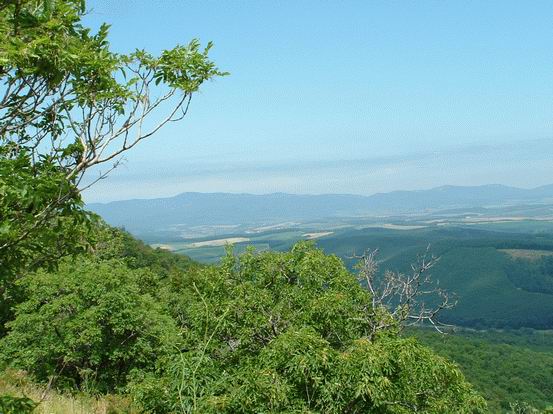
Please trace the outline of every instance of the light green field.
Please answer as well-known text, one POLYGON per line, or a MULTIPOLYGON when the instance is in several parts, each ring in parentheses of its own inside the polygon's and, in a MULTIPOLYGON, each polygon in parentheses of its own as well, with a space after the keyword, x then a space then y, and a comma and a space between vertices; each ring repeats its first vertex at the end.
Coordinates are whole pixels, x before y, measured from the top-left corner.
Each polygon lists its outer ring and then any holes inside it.
POLYGON ((498 251, 508 254, 511 257, 517 259, 531 260, 534 261, 539 259, 545 256, 553 256, 553 251, 536 250, 518 249, 498 249, 498 251))
POLYGON ((245 233, 241 235, 232 235, 232 237, 211 239, 191 239, 186 241, 172 242, 168 242, 160 244, 153 244, 154 247, 162 246, 162 247, 181 254, 185 254, 195 260, 205 263, 217 263, 225 253, 226 244, 232 245, 234 252, 239 253, 244 251, 248 245, 259 251, 263 251, 271 249, 279 251, 287 250, 295 243, 300 240, 319 239, 331 236, 332 232, 311 232, 300 230, 294 230, 284 231, 280 231, 256 233, 245 233))

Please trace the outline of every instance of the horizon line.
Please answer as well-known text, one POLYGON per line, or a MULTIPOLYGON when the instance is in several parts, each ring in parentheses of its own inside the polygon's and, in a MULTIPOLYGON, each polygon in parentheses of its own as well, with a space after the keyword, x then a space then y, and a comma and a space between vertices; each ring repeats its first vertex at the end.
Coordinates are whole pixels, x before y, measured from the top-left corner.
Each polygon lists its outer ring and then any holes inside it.
POLYGON ((114 203, 129 201, 138 201, 157 200, 172 199, 187 194, 216 195, 234 195, 265 196, 278 195, 303 196, 348 196, 353 197, 368 198, 379 195, 403 192, 408 192, 412 193, 436 190, 446 188, 471 188, 494 187, 499 187, 527 191, 534 190, 553 185, 553 183, 528 188, 520 187, 497 183, 489 183, 491 184, 472 185, 452 185, 446 184, 434 187, 415 190, 394 190, 386 192, 378 192, 366 195, 350 193, 300 193, 284 192, 280 191, 267 193, 262 193, 222 191, 205 192, 193 191, 184 191, 170 196, 145 198, 135 198, 121 199, 104 202, 83 203, 86 205, 106 205, 114 203))

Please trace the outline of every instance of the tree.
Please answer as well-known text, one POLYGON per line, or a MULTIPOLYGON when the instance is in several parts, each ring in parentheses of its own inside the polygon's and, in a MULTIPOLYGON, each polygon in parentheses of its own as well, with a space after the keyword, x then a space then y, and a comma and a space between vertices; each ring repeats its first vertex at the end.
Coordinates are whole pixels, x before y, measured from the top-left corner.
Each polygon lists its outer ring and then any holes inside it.
POLYGON ((392 323, 374 333, 371 306, 371 294, 363 288, 337 257, 325 255, 310 244, 299 243, 288 253, 269 252, 258 254, 251 251, 237 258, 229 254, 220 267, 207 267, 183 280, 183 287, 176 293, 171 307, 183 333, 183 343, 172 355, 158 360, 158 371, 136 376, 129 387, 132 394, 149 412, 212 413, 300 412, 305 413, 426 413, 447 412, 470 413, 484 412, 485 403, 473 390, 456 367, 411 339, 401 338, 398 324, 392 323))
POLYGON ((356 266, 359 271, 358 279, 360 283, 368 289, 371 294, 371 304, 368 319, 375 334, 391 324, 403 327, 425 324, 429 324, 440 333, 445 325, 437 319, 441 311, 454 308, 457 302, 450 293, 439 287, 437 282, 434 286, 429 271, 440 259, 430 253, 430 246, 428 246, 425 253, 418 256, 416 263, 411 265, 411 274, 405 274, 387 270, 380 278, 378 274, 377 250, 367 251, 361 256, 353 256, 360 260, 356 266))
MULTIPOLYGON (((84 189, 83 176, 94 166, 111 163, 96 179, 100 179, 118 165, 121 156, 140 142, 150 137, 167 124, 181 120, 187 113, 192 96, 205 81, 224 75, 208 57, 211 42, 204 49, 196 39, 185 46, 180 45, 154 56, 141 49, 125 55, 112 52, 108 46, 108 25, 102 25, 96 34, 80 23, 86 7, 83 0, 5 0, 0 3, 0 279, 0 294, 4 307, 10 308, 16 299, 13 282, 24 272, 46 265, 55 265, 60 255, 79 253, 90 244, 89 230, 92 216, 84 211, 80 193, 84 189)), ((3 308, 0 318, 0 335, 4 321, 10 317, 3 308)))
POLYGON ((15 320, 8 323, 9 334, 0 341, 0 362, 28 371, 40 382, 55 381, 58 387, 66 386, 82 390, 106 392, 124 388, 129 374, 134 370, 147 371, 154 368, 156 361, 163 353, 163 348, 178 342, 178 331, 171 317, 167 315, 163 307, 151 294, 148 288, 155 284, 158 277, 148 269, 129 269, 121 259, 98 260, 82 257, 78 260, 64 259, 56 272, 39 271, 22 279, 18 283, 24 289, 26 300, 17 306, 15 320))
POLYGON ((28 152, 34 162, 46 157, 64 170, 68 179, 75 179, 77 183, 88 168, 114 159, 143 140, 151 136, 168 123, 178 121, 186 115, 192 95, 205 81, 224 74, 208 58, 211 42, 203 50, 196 39, 186 45, 163 51, 158 58, 141 49, 124 56, 109 51, 108 25, 103 24, 95 35, 80 24, 84 2, 72 0, 14 0, 5 2, 1 9, 0 37, 3 47, 0 53, 0 73, 2 84, 2 98, 0 102, 0 135, 3 145, 8 146, 13 156, 28 152))

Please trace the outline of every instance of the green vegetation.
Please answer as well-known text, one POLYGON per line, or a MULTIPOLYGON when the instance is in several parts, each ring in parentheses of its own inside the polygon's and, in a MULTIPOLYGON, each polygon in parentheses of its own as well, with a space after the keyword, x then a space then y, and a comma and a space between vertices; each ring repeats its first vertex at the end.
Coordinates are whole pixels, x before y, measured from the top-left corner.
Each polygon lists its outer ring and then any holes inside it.
POLYGON ((31 271, 41 267, 51 267, 55 265, 61 254, 65 255, 82 253, 89 245, 87 237, 90 233, 93 218, 83 210, 80 196, 75 190, 72 184, 66 180, 64 171, 47 159, 32 163, 30 153, 24 151, 13 156, 11 145, 0 145, 0 295, 3 299, 0 303, 0 335, 4 330, 4 323, 12 317, 11 308, 21 297, 14 283, 23 271, 31 271), (63 194, 63 201, 59 200, 59 193, 63 194))
MULTIPOLYGON (((469 227, 444 226, 410 230, 398 230, 381 228, 349 229, 335 229, 333 234, 314 240, 325 252, 339 255, 351 269, 356 262, 350 257, 363 252, 368 248, 377 248, 381 269, 408 272, 416 257, 430 245, 434 254, 441 258, 432 271, 432 277, 440 282, 441 287, 456 294, 459 300, 456 307, 443 313, 442 319, 448 323, 481 329, 494 328, 516 329, 526 327, 538 329, 553 329, 553 233, 528 233, 527 222, 517 222, 518 227, 510 226, 511 232, 469 227)), ((236 251, 243 252, 249 244, 261 250, 273 250, 286 251, 306 233, 309 229, 301 229, 248 234, 250 241, 236 245, 236 251)), ((219 261, 224 252, 224 247, 209 247, 189 248, 190 242, 167 242, 177 253, 184 253, 202 262, 213 263, 219 261)), ((245 234, 233 234, 232 237, 239 237, 245 234)), ((495 225, 502 228, 503 222, 495 225)))
POLYGON ((553 406, 553 332, 534 331, 526 329, 517 331, 489 331, 481 332, 464 330, 445 336, 440 335, 429 330, 410 331, 423 343, 429 346, 439 354, 458 363, 462 371, 479 392, 486 398, 490 412, 507 412, 512 404, 523 402, 541 410, 553 406))
POLYGON ((430 243, 433 253, 441 258, 432 271, 432 277, 440 282, 440 286, 458 296, 459 301, 455 308, 444 312, 442 319, 449 323, 476 328, 514 328, 529 327, 539 329, 553 329, 553 296, 545 287, 550 279, 544 266, 550 260, 546 255, 539 260, 512 259, 503 249, 517 249, 545 251, 553 251, 553 233, 536 234, 497 232, 472 228, 449 227, 401 231, 384 229, 345 230, 319 240, 317 244, 327 252, 334 253, 344 258, 350 267, 355 261, 346 258, 354 252, 362 252, 368 248, 378 248, 381 268, 408 272, 413 261, 430 243))
MULTIPOLYGON (((202 49, 198 41, 163 51, 156 57, 140 49, 124 56, 110 51, 107 24, 94 33, 80 23, 86 4, 81 0, 15 0, 0 4, 0 80, 3 96, 0 102, 0 371, 0 410, 5 413, 86 411, 91 412, 216 413, 380 413, 486 413, 486 404, 455 365, 414 339, 401 336, 402 323, 374 298, 337 256, 326 255, 309 242, 294 243, 295 232, 281 232, 277 238, 260 235, 255 243, 263 250, 280 249, 287 252, 245 250, 238 256, 229 251, 218 266, 199 265, 186 257, 150 248, 84 210, 80 194, 84 175, 92 167, 112 161, 166 124, 184 118, 192 96, 206 80, 223 75, 208 57, 211 44, 202 49), (169 108, 167 116, 152 115, 169 108)), ((438 244, 438 253, 461 252, 465 260, 478 257, 479 249, 536 248, 547 242, 489 246, 468 233, 444 238, 453 245, 438 244)), ((387 262, 418 249, 434 233, 410 231, 400 250, 393 238, 377 240, 387 262)), ((535 290, 547 273, 540 267, 530 287, 535 290)), ((528 391, 529 401, 543 407, 546 400, 528 391)), ((511 260, 504 254, 496 251, 491 260, 511 260)), ((340 233, 342 250, 352 246, 340 233)), ((493 288, 502 278, 498 276, 487 281, 493 288)), ((351 241, 367 243, 359 232, 351 241)), ((532 390, 542 390, 532 379, 532 390)), ((545 297, 546 293, 524 292, 545 297)))
POLYGON ((29 398, 23 397, 16 397, 5 395, 0 397, 0 412, 7 414, 25 414, 30 413, 39 405, 29 398))
POLYGON ((108 25, 102 25, 96 34, 79 22, 86 8, 83 0, 19 0, 3 2, 0 6, 0 174, 0 295, 3 299, 0 308, 0 336, 5 332, 4 324, 13 317, 12 307, 22 299, 15 282, 23 273, 46 267, 53 268, 61 256, 79 254, 92 247, 94 217, 84 210, 80 194, 85 173, 95 166, 110 163, 116 166, 121 155, 168 123, 184 118, 192 96, 206 80, 223 75, 209 59, 208 54, 211 44, 202 50, 198 41, 163 51, 158 58, 140 49, 125 56, 109 50, 108 25), (161 117, 162 121, 146 129, 147 120, 161 117))
POLYGON ((137 414, 141 411, 132 403, 128 397, 117 395, 93 395, 89 393, 72 391, 72 392, 61 392, 53 388, 48 388, 47 385, 34 383, 24 371, 5 370, 0 377, 0 399, 4 400, 4 405, 0 405, 0 412, 8 414, 65 414, 69 413, 90 414, 137 414))
POLYGON ((133 390, 143 396, 140 401, 154 412, 171 411, 176 405, 184 412, 325 412, 329 413, 358 412, 386 412, 439 411, 448 406, 459 412, 475 412, 482 409, 481 402, 448 362, 436 358, 414 341, 399 339, 395 328, 380 332, 377 338, 369 338, 372 321, 367 315, 369 295, 336 257, 328 256, 306 244, 298 244, 288 253, 247 253, 239 257, 228 255, 220 266, 206 268, 185 283, 176 308, 177 316, 189 330, 184 332, 182 348, 173 358, 174 367, 164 365, 158 372, 159 377, 145 377, 145 383, 132 386, 133 390), (173 400, 168 400, 165 393, 151 391, 171 383, 173 400))
POLYGON ((553 257, 550 255, 542 255, 537 257, 529 258, 525 257, 512 260, 506 267, 505 271, 511 282, 517 287, 528 292, 543 293, 553 295, 553 257))
POLYGON ((67 381, 78 389, 93 389, 103 392, 114 391, 118 385, 124 384, 125 379, 132 370, 144 370, 152 367, 164 343, 168 341, 163 336, 178 332, 172 319, 164 314, 162 308, 148 292, 156 288, 156 276, 148 271, 129 270, 120 260, 95 261, 90 259, 81 258, 62 262, 55 273, 39 271, 20 280, 26 300, 16 308, 16 319, 7 324, 9 333, 0 343, 0 353, 4 362, 27 370, 40 381, 45 381, 54 376, 67 381))
POLYGON ((19 282, 26 298, 16 309, 16 318, 8 324, 9 333, 0 342, 2 366, 25 370, 37 381, 45 383, 54 379, 56 388, 93 393, 124 393, 148 412, 283 412, 289 410, 324 412, 373 412, 406 413, 416 409, 426 412, 444 411, 444 407, 454 407, 457 412, 483 412, 484 404, 454 366, 411 339, 399 338, 397 327, 392 326, 371 337, 373 320, 368 317, 369 295, 336 257, 325 255, 308 244, 299 244, 289 253, 247 253, 239 257, 228 255, 220 266, 201 267, 187 262, 167 265, 168 253, 149 249, 112 230, 105 230, 102 242, 94 254, 63 260, 54 272, 40 270, 22 278, 19 282), (130 254, 138 245, 141 254, 130 254), (138 263, 137 256, 142 258, 143 267, 138 263))

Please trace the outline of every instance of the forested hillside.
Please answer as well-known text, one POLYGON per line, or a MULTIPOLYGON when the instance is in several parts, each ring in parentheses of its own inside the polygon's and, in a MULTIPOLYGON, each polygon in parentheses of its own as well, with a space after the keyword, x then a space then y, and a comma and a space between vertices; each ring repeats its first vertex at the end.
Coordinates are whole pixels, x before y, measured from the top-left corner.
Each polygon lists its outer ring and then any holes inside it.
POLYGON ((38 270, 17 282, 23 299, 15 308, 15 318, 6 324, 7 334, 0 342, 1 365, 14 369, 24 369, 35 381, 54 384, 57 389, 130 395, 134 404, 149 412, 257 412, 268 409, 281 412, 292 408, 341 413, 349 406, 354 413, 385 408, 386 412, 405 412, 403 404, 425 410, 444 410, 447 406, 465 412, 478 412, 484 409, 483 403, 455 367, 412 340, 399 338, 395 323, 385 330, 373 330, 380 317, 365 314, 370 295, 334 256, 326 256, 307 244, 299 244, 289 253, 246 254, 239 258, 229 255, 220 266, 199 266, 180 256, 147 248, 119 231, 104 229, 97 236, 97 247, 93 253, 60 260, 54 271, 38 270))
POLYGON ((441 286, 457 295, 458 303, 455 308, 444 312, 443 320, 453 324, 485 329, 492 328, 516 328, 527 327, 539 329, 553 329, 553 296, 548 289, 553 278, 549 265, 553 251, 553 237, 550 232, 534 233, 520 232, 512 225, 508 232, 470 227, 462 228, 457 227, 408 230, 371 229, 344 231, 318 240, 318 245, 326 251, 337 254, 347 260, 347 256, 367 248, 378 248, 382 268, 398 271, 407 272, 414 260, 430 243, 433 253, 441 259, 432 270, 433 279, 439 280, 441 286))
POLYGON ((255 246, 259 251, 269 250, 286 251, 298 241, 315 234, 314 242, 328 254, 336 254, 352 269, 357 261, 353 256, 361 254, 367 249, 378 249, 377 257, 382 271, 389 270, 409 273, 412 262, 430 245, 431 251, 441 259, 432 269, 432 278, 445 289, 456 294, 458 300, 456 308, 443 311, 442 320, 457 325, 480 329, 498 328, 507 329, 531 328, 538 329, 553 329, 553 296, 551 289, 553 278, 553 234, 549 222, 536 222, 530 220, 517 222, 461 225, 456 223, 444 225, 398 225, 394 228, 386 228, 369 225, 345 226, 333 228, 330 223, 325 223, 317 229, 306 227, 270 230, 254 233, 236 233, 219 237, 222 242, 219 246, 210 244, 210 238, 170 240, 159 244, 178 253, 185 254, 205 263, 216 263, 224 253, 224 240, 236 240, 235 248, 239 253, 249 246, 255 246))
MULTIPOLYGON (((476 333, 462 331, 444 336, 430 331, 408 330, 401 340, 393 329, 370 341, 371 347, 363 350, 363 334, 356 340, 347 339, 361 327, 348 322, 356 308, 356 302, 366 303, 356 278, 345 270, 336 258, 325 256, 308 245, 297 245, 291 253, 246 254, 240 258, 228 256, 220 266, 199 265, 184 256, 148 247, 120 230, 106 228, 96 233, 96 249, 87 255, 63 260, 54 272, 39 271, 22 279, 20 283, 28 299, 18 306, 15 320, 9 323, 10 332, 0 343, 5 380, 0 382, 0 392, 21 396, 21 390, 34 391, 38 402, 52 377, 56 380, 47 393, 53 399, 42 402, 37 409, 43 413, 54 403, 61 407, 76 403, 88 407, 110 407, 121 412, 194 412, 194 403, 198 412, 255 412, 262 407, 286 407, 306 404, 305 386, 311 375, 341 381, 343 386, 333 391, 326 382, 308 390, 312 403, 322 412, 343 412, 343 406, 333 409, 329 400, 313 400, 314 396, 335 392, 328 398, 349 401, 341 389, 396 395, 434 382, 426 374, 437 375, 433 388, 443 384, 456 384, 447 372, 456 368, 438 359, 410 338, 414 336, 440 354, 459 364, 462 371, 489 403, 486 412, 511 412, 511 404, 525 403, 540 409, 551 405, 552 339, 550 334, 529 331, 476 333), (394 373, 402 375, 409 385, 397 379, 388 384, 384 379, 394 373), (296 292, 292 280, 309 282, 296 292), (330 282, 334 287, 330 290, 318 284, 330 282), (343 359, 352 351, 357 356, 343 359), (363 368, 371 360, 369 371, 363 368)), ((451 412, 449 392, 459 392, 467 386, 460 383, 440 397, 448 408, 427 412, 451 412)), ((477 398, 469 392, 470 399, 459 400, 458 410, 472 412, 477 398)))
POLYGON ((553 396, 553 332, 525 330, 509 331, 499 331, 493 330, 483 331, 460 330, 445 336, 425 329, 408 332, 441 355, 457 362, 467 378, 486 399, 489 411, 499 413, 508 411, 515 404, 533 406, 543 410, 552 404, 553 396))

